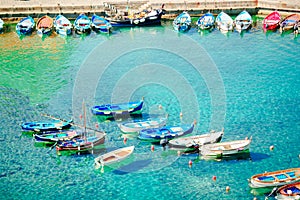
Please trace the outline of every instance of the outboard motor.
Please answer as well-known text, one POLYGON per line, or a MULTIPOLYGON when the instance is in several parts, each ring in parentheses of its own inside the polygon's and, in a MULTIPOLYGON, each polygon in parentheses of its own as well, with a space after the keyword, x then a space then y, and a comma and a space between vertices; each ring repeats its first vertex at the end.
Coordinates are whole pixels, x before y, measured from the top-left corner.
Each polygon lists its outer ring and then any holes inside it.
POLYGON ((165 139, 161 139, 160 141, 160 145, 165 149, 166 144, 167 146, 168 140, 164 138, 165 139))

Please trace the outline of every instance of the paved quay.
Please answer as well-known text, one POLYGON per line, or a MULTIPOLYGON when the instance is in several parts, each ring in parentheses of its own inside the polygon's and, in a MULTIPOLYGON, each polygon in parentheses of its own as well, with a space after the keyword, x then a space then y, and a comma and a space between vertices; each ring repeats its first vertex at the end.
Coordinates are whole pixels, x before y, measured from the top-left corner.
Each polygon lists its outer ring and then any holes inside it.
POLYGON ((189 11, 190 15, 196 17, 208 11, 217 14, 223 10, 229 14, 235 15, 245 9, 251 14, 260 15, 265 15, 277 9, 284 16, 290 13, 300 13, 300 0, 233 0, 152 0, 111 0, 107 1, 99 0, 101 1, 89 0, 0 0, 1 3, 0 8, 0 17, 9 20, 16 20, 19 18, 30 15, 36 18, 46 14, 53 17, 59 13, 63 14, 70 18, 75 18, 80 13, 84 12, 90 15, 94 13, 101 15, 109 14, 113 12, 123 13, 128 11, 135 12, 153 8, 160 8, 163 4, 167 14, 162 17, 172 19, 181 12, 185 10, 189 11))

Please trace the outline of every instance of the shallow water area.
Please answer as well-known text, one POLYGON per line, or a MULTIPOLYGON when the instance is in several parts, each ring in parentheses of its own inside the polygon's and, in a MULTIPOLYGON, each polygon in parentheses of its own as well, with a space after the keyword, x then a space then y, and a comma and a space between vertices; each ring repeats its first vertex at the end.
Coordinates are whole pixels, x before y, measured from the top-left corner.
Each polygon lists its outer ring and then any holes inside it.
POLYGON ((235 31, 224 34, 216 29, 210 32, 199 32, 194 26, 188 33, 178 33, 173 30, 170 22, 163 22, 162 26, 115 29, 111 35, 93 33, 84 36, 74 35, 63 37, 53 33, 49 37, 41 38, 35 32, 30 36, 19 38, 14 28, 0 35, 0 57, 2 61, 0 65, 0 141, 1 145, 0 170, 0 199, 100 199, 254 199, 265 199, 264 195, 251 191, 247 180, 254 174, 299 166, 300 162, 299 154, 300 102, 300 75, 299 38, 291 34, 279 34, 279 32, 263 32, 259 19, 257 23, 250 31, 239 33, 235 31), (123 102, 128 100, 137 101, 145 96, 145 106, 141 117, 163 115, 168 114, 167 125, 189 124, 197 119, 197 126, 193 134, 201 134, 212 130, 225 130, 223 141, 236 140, 252 136, 253 140, 250 149, 250 157, 220 160, 202 160, 196 153, 178 156, 178 152, 156 145, 138 140, 135 134, 122 134, 117 125, 121 119, 111 120, 102 120, 90 114, 90 108, 94 105, 123 102), (99 128, 107 133, 105 144, 95 151, 71 155, 57 154, 55 148, 35 145, 30 135, 22 133, 20 123, 45 119, 40 113, 46 113, 65 119, 73 118, 75 123, 82 124, 82 101, 88 109, 87 116, 88 126, 95 127, 95 123, 99 123, 99 128), (132 145, 136 147, 132 157, 118 169, 105 169, 104 173, 94 168, 94 157, 117 148, 132 145), (226 186, 230 186, 230 191, 226 193, 226 186), (125 145, 123 137, 128 138, 125 145), (211 180, 216 175, 216 181, 211 180))

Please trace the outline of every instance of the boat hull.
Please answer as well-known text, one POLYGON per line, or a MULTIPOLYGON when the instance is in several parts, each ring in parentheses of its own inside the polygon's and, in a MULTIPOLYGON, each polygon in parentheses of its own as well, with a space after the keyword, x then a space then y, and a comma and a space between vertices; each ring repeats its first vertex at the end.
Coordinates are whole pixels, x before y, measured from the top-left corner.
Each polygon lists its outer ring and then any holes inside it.
POLYGON ((251 138, 250 140, 246 139, 248 140, 238 140, 234 141, 217 143, 213 144, 207 144, 202 146, 201 151, 201 155, 205 158, 220 158, 232 156, 239 154, 249 153, 250 143, 251 145, 251 138))
POLYGON ((272 172, 268 172, 252 176, 249 182, 249 186, 252 188, 253 188, 274 187, 288 184, 300 181, 300 168, 290 168, 292 169, 281 170, 272 172))
POLYGON ((16 30, 19 35, 28 35, 32 33, 35 25, 35 23, 32 17, 28 16, 30 17, 23 18, 16 26, 16 30))
POLYGON ((275 11, 271 13, 265 17, 262 24, 263 24, 263 29, 266 30, 274 30, 278 28, 279 26, 279 25, 281 18, 280 13, 276 11, 275 11))
POLYGON ((72 33, 72 25, 70 21, 65 17, 63 15, 59 15, 55 18, 54 23, 54 25, 55 31, 59 34, 64 36, 69 35, 72 33))
POLYGON ((159 128, 145 129, 140 131, 138 137, 138 139, 149 142, 156 143, 161 142, 161 140, 165 140, 168 141, 174 138, 186 135, 192 133, 195 125, 195 123, 194 123, 191 125, 172 126, 162 127, 164 128, 159 128))
POLYGON ((139 102, 133 102, 118 104, 109 104, 97 106, 92 107, 92 109, 91 110, 94 115, 97 115, 109 118, 111 117, 118 116, 124 116, 132 114, 140 114, 142 110, 143 106, 143 100, 139 102))
POLYGON ((91 150, 97 146, 105 143, 105 134, 101 137, 96 138, 94 137, 90 137, 93 139, 91 140, 90 141, 88 137, 86 141, 82 141, 85 139, 77 140, 73 141, 73 140, 62 142, 56 146, 56 150, 59 151, 86 151, 91 150))
POLYGON ((279 200, 299 200, 300 198, 300 182, 296 182, 296 183, 289 184, 281 187, 277 190, 277 194, 276 199, 279 200))
POLYGON ((36 25, 37 34, 40 36, 47 35, 51 35, 53 27, 53 19, 50 17, 46 15, 42 17, 38 20, 38 21, 36 25))
POLYGON ((142 120, 138 120, 131 122, 126 122, 119 124, 118 125, 122 132, 127 133, 132 133, 140 131, 144 129, 155 128, 160 128, 166 125, 167 119, 165 118, 161 118, 163 119, 154 119, 142 120))
POLYGON ((165 14, 165 10, 155 9, 157 10, 152 10, 151 12, 144 14, 146 15, 133 17, 131 16, 117 16, 117 18, 112 19, 108 19, 108 20, 112 26, 113 27, 126 27, 143 26, 147 26, 160 25, 161 23, 161 16, 165 14))
POLYGON ((174 20, 173 22, 173 26, 174 30, 178 31, 179 32, 184 32, 188 31, 191 27, 191 19, 190 15, 186 12, 183 12, 177 16, 174 20))
POLYGON ((115 150, 102 155, 94 159, 96 169, 97 168, 101 167, 99 166, 105 166, 103 165, 109 166, 107 165, 112 165, 114 164, 122 161, 128 157, 133 153, 135 147, 133 146, 128 146, 130 147, 126 147, 115 150))
POLYGON ((216 18, 216 25, 218 29, 222 32, 226 32, 234 30, 233 29, 233 21, 231 17, 227 14, 223 12, 221 12, 221 14, 220 12, 216 18))
POLYGON ((21 127, 23 131, 29 131, 40 132, 55 131, 59 131, 63 129, 69 129, 72 125, 72 120, 65 122, 64 121, 52 122, 27 122, 22 124, 21 127))
POLYGON ((199 18, 196 24, 200 30, 205 30, 212 29, 214 26, 215 21, 215 17, 210 13, 206 13, 206 14, 199 18))
POLYGON ((80 34, 89 34, 91 31, 91 21, 85 14, 81 14, 75 19, 74 24, 75 33, 80 34))
POLYGON ((168 143, 169 148, 178 150, 187 149, 193 149, 197 146, 199 148, 201 148, 202 145, 220 142, 223 136, 224 132, 222 131, 220 132, 213 132, 201 135, 196 135, 188 137, 184 137, 176 139, 170 140, 168 143))

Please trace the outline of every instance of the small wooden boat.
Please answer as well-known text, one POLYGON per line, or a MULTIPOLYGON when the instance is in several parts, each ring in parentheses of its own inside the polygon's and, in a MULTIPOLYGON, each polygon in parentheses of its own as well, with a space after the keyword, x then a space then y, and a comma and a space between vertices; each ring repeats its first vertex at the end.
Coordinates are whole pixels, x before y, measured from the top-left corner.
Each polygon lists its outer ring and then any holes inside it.
POLYGON ((140 114, 143 106, 144 101, 142 100, 138 102, 132 102, 116 104, 108 104, 91 107, 93 108, 91 110, 94 115, 98 115, 106 117, 120 116, 124 115, 133 114, 140 114))
POLYGON ((189 12, 183 12, 177 16, 174 20, 173 22, 173 26, 176 31, 183 32, 188 31, 191 27, 191 18, 189 14, 187 13, 189 12))
POLYGON ((140 131, 138 137, 138 139, 154 143, 160 142, 162 145, 162 141, 164 143, 174 138, 180 137, 191 133, 193 132, 196 122, 194 122, 190 125, 184 124, 185 125, 172 126, 168 126, 161 128, 157 128, 145 129, 140 131))
POLYGON ((71 131, 64 131, 47 133, 39 134, 34 134, 35 142, 52 143, 58 142, 59 141, 70 140, 74 138, 79 137, 82 135, 82 132, 73 130, 71 131))
POLYGON ((272 187, 280 186, 296 182, 300 181, 300 168, 289 168, 291 169, 279 170, 280 171, 267 172, 259 174, 254 175, 250 178, 249 182, 249 186, 252 188, 272 187))
POLYGON ((55 18, 54 23, 54 27, 57 33, 64 36, 66 35, 70 35, 72 32, 72 25, 70 21, 64 16, 63 15, 59 15, 55 18))
POLYGON ((114 163, 120 162, 129 156, 133 153, 135 147, 134 146, 130 146, 128 147, 117 149, 115 150, 102 155, 94 159, 95 164, 95 168, 98 169, 102 166, 102 167, 105 165, 110 165, 114 163))
POLYGON ((233 29, 233 19, 226 13, 222 11, 221 14, 220 12, 216 18, 216 25, 218 29, 222 32, 226 32, 234 30, 233 29))
POLYGON ((281 187, 279 188, 278 189, 276 193, 277 193, 276 198, 278 200, 299 200, 300 198, 300 182, 296 182, 296 183, 289 184, 281 187))
POLYGON ((197 20, 196 24, 200 30, 205 30, 212 29, 214 27, 215 19, 214 15, 211 13, 209 12, 207 13, 202 16, 197 20))
POLYGON ((107 19, 113 27, 128 27, 139 26, 143 26, 160 25, 161 23, 161 16, 165 14, 165 10, 163 9, 155 9, 148 12, 141 12, 135 13, 132 15, 116 15, 115 17, 107 19))
POLYGON ((4 32, 3 31, 4 22, 0 17, 0 33, 4 32))
POLYGON ((71 140, 63 141, 59 141, 57 145, 56 146, 56 150, 59 151, 86 151, 94 149, 95 147, 104 143, 106 134, 103 132, 98 136, 94 136, 84 137, 74 138, 71 140))
POLYGON ((281 20, 281 16, 279 12, 275 11, 271 13, 265 17, 262 23, 263 25, 263 29, 266 30, 273 30, 277 29, 281 20))
POLYGON ((201 146, 208 144, 220 142, 223 136, 224 132, 223 130, 218 132, 212 131, 209 133, 204 134, 200 135, 196 135, 187 137, 182 137, 170 140, 168 143, 168 146, 172 149, 180 150, 183 149, 194 149, 196 148, 201 149, 201 146))
POLYGON ((63 129, 67 129, 71 127, 72 125, 72 120, 66 121, 56 120, 52 122, 27 122, 22 124, 21 126, 24 132, 25 131, 43 132, 52 131, 58 131, 63 129))
POLYGON ((152 119, 146 119, 130 121, 125 122, 118 124, 118 125, 122 132, 127 133, 131 133, 140 131, 144 129, 155 128, 160 128, 166 125, 167 119, 168 118, 156 118, 152 119))
POLYGON ((91 31, 91 21, 88 16, 87 16, 83 13, 82 13, 75 19, 74 24, 74 28, 76 33, 81 34, 86 33, 90 33, 91 31))
POLYGON ((241 153, 245 153, 249 152, 250 145, 252 140, 252 138, 248 139, 242 140, 228 141, 230 142, 223 142, 211 144, 207 144, 202 146, 200 154, 205 158, 223 158, 223 157, 235 155, 241 153))
POLYGON ((50 35, 52 31, 53 25, 53 19, 50 17, 46 15, 38 19, 36 26, 37 34, 41 36, 46 35, 50 35))
POLYGON ((242 30, 247 30, 251 28, 253 20, 252 19, 251 15, 245 10, 240 13, 239 14, 235 19, 234 21, 235 29, 239 32, 244 31, 242 30))
POLYGON ((300 14, 292 14, 284 18, 280 24, 280 32, 291 30, 293 29, 295 25, 297 25, 300 20, 300 14))
POLYGON ((20 35, 27 35, 32 33, 35 26, 35 23, 33 18, 29 16, 27 17, 26 17, 20 20, 21 21, 17 23, 16 28, 16 32, 20 35))
POLYGON ((91 19, 91 26, 94 31, 99 32, 105 33, 109 33, 111 32, 112 26, 107 20, 95 14, 94 14, 91 19))

